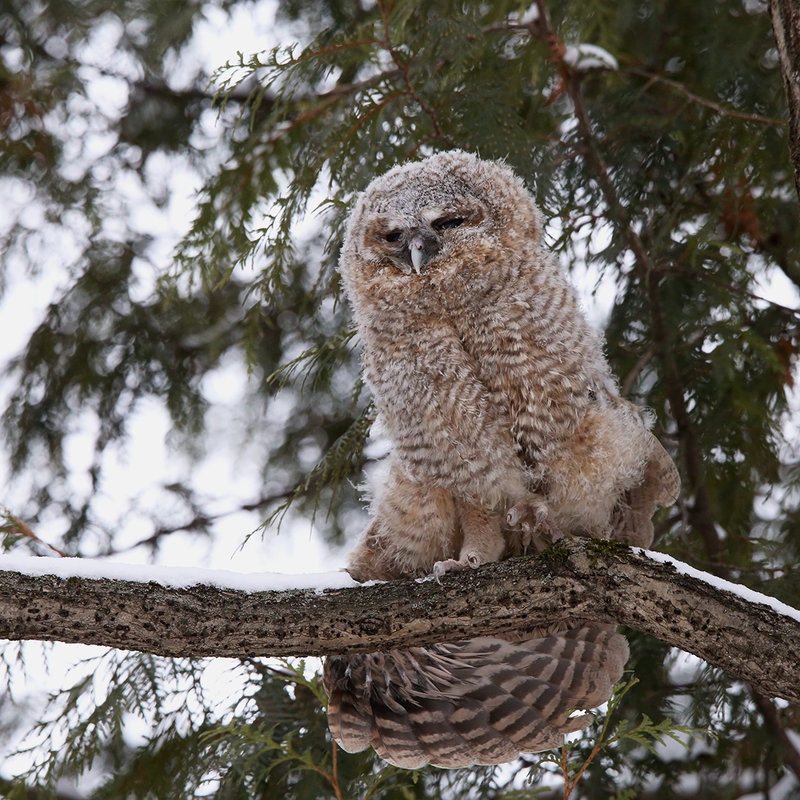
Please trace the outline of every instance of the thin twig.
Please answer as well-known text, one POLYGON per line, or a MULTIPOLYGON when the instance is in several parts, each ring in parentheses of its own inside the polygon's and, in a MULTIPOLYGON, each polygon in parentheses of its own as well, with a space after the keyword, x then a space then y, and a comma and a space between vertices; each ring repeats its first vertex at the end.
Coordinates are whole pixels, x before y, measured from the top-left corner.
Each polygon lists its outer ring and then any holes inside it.
POLYGON ((341 800, 341 792, 339 787, 338 772, 338 745, 335 740, 331 737, 332 757, 332 784, 338 799, 341 800))
POLYGON ((621 386, 620 393, 623 397, 628 397, 635 381, 643 370, 652 359, 655 354, 655 348, 653 344, 647 346, 634 366, 627 374, 621 386))
POLYGON ((773 702, 755 689, 751 687, 751 693, 754 701, 763 720, 765 728, 776 745, 784 762, 800 780, 800 754, 787 733, 773 702))
POLYGON ((570 781, 567 766, 567 750, 566 746, 562 746, 562 771, 564 775, 565 782, 564 793, 564 800, 568 800, 579 781, 591 763, 603 747, 602 736, 596 743, 590 753, 572 780, 570 781))
POLYGON ((4 507, 0 507, 2 514, 14 527, 16 533, 23 535, 37 542, 55 553, 60 557, 67 557, 66 553, 41 539, 25 522, 4 507))
POLYGON ((696 104, 706 107, 725 117, 734 118, 781 127, 786 127, 787 121, 782 119, 766 117, 756 114, 738 111, 727 108, 716 102, 702 97, 690 91, 684 84, 636 67, 629 67, 622 72, 648 79, 648 83, 661 83, 674 89, 696 104))

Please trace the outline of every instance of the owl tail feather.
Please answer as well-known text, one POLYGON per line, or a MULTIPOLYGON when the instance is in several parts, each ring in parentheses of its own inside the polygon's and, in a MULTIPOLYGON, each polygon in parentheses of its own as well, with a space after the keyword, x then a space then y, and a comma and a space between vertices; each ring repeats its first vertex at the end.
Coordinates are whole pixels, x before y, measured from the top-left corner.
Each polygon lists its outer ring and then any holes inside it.
POLYGON ((627 640, 608 625, 590 624, 555 635, 518 642, 489 637, 381 653, 329 657, 324 664, 323 680, 329 697, 328 720, 333 737, 347 752, 357 752, 371 745, 382 758, 397 766, 414 769, 427 764, 442 767, 462 767, 478 764, 497 764, 513 760, 521 752, 536 752, 560 745, 565 734, 586 726, 592 719, 589 715, 569 716, 574 709, 592 708, 608 700, 628 658, 627 640))

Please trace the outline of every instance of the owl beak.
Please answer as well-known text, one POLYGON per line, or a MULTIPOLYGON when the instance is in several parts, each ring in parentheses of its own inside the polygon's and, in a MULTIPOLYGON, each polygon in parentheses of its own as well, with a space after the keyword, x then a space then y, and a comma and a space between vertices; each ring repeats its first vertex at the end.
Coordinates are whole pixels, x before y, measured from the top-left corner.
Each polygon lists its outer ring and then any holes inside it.
POLYGON ((421 235, 415 234, 411 239, 408 246, 410 252, 411 262, 416 273, 420 274, 421 268, 428 262, 428 257, 425 251, 425 244, 421 235))

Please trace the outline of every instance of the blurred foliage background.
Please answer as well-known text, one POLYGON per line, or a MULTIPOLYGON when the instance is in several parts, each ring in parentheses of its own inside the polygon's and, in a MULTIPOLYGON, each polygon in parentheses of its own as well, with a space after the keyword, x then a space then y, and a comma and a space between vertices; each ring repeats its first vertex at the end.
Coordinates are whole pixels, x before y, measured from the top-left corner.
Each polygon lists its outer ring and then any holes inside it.
MULTIPOLYGON (((359 354, 335 268, 347 209, 372 177, 401 162, 455 146, 509 162, 534 192, 547 220, 547 239, 598 315, 623 392, 652 410, 657 433, 679 463, 685 487, 679 504, 658 518, 656 547, 697 566, 800 606, 800 487, 797 376, 800 225, 787 139, 786 105, 770 18, 762 0, 694 2, 547 0, 529 7, 518 2, 235 0, 6 1, 0 9, 0 289, 5 293, 2 437, 6 470, 4 548, 21 553, 47 553, 41 538, 72 556, 136 554, 157 558, 173 537, 214 539, 235 512, 242 540, 260 523, 267 538, 311 519, 315 538, 334 549, 354 540, 366 520, 355 485, 386 448, 370 431, 375 413, 359 378, 359 354), (182 467, 119 502, 120 463, 142 442, 145 411, 164 421, 152 431, 182 467), (265 41, 248 50, 235 43, 209 68, 203 31, 267 19, 265 41), (226 478, 241 491, 215 494, 195 479, 212 454, 225 459, 226 478), (26 284, 49 297, 28 312, 16 299, 26 284)), ((13 774, 0 764, 0 792, 17 797, 256 798, 519 798, 562 795, 557 772, 534 756, 498 769, 404 771, 388 767, 370 754, 334 754, 313 663, 254 661, 228 664, 231 692, 212 663, 114 652, 98 656, 43 704, 22 688, 32 652, 11 643, 3 650, 0 731, 23 738, 13 774)), ((631 737, 611 744, 587 768, 572 797, 800 797, 800 709, 759 696, 748 685, 648 638, 630 634, 637 683, 622 696, 614 714, 631 726, 643 715, 706 731, 700 738, 649 747, 631 737)), ((576 765, 589 756, 600 721, 570 751, 576 765)))

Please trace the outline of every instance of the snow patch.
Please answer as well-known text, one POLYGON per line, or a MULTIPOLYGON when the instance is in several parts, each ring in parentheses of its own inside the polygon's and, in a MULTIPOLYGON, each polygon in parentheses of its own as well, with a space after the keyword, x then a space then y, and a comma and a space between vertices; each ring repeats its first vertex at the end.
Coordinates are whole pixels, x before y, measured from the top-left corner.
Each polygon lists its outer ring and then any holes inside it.
POLYGON ((527 8, 521 16, 516 11, 512 11, 508 16, 509 21, 525 25, 539 20, 539 9, 535 2, 527 8))
POLYGON ((183 589, 200 585, 209 585, 224 589, 248 592, 305 589, 323 590, 355 587, 360 585, 343 570, 332 572, 301 574, 290 574, 267 572, 243 573, 227 570, 149 565, 124 564, 97 559, 36 557, 13 555, 0 555, 0 571, 16 572, 35 577, 50 575, 65 579, 73 578, 122 580, 141 583, 154 582, 168 588, 183 589))
POLYGON ((580 71, 586 71, 592 69, 599 69, 618 70, 618 61, 608 51, 598 46, 584 43, 584 44, 566 46, 564 60, 567 64, 580 71))

